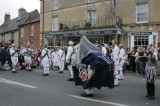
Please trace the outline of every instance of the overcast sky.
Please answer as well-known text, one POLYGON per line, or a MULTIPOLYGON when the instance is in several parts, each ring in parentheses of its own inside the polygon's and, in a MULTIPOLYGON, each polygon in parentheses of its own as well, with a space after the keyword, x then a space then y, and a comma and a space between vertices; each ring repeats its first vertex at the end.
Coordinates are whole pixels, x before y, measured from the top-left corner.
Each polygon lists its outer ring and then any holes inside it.
POLYGON ((12 19, 16 17, 18 17, 18 9, 22 7, 26 9, 28 13, 29 12, 32 11, 36 9, 38 9, 39 13, 40 11, 40 0, 0 0, 0 25, 3 24, 4 20, 4 16, 6 12, 9 12, 11 16, 11 20, 12 19))

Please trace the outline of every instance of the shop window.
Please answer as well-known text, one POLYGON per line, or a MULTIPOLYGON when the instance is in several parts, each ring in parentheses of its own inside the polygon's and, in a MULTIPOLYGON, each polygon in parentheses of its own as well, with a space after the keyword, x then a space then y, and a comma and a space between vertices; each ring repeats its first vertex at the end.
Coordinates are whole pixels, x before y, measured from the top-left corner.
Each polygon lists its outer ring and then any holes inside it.
POLYGON ((48 46, 54 46, 54 39, 48 39, 48 46))
POLYGON ((98 44, 100 44, 104 43, 104 37, 87 37, 90 42, 94 44, 98 42, 98 44))
POLYGON ((149 44, 149 37, 147 36, 135 36, 134 39, 134 46, 137 47, 145 47, 146 48, 149 44))

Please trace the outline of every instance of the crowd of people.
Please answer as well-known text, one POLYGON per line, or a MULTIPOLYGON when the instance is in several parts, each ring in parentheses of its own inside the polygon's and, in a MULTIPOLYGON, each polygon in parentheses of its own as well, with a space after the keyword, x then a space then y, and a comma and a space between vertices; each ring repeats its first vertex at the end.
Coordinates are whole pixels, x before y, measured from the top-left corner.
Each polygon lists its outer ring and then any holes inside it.
MULTIPOLYGON (((73 42, 71 40, 68 45, 68 47, 57 47, 59 46, 53 47, 48 47, 46 46, 35 49, 31 48, 28 46, 19 48, 14 44, 12 44, 9 48, 9 45, 5 45, 0 51, 0 69, 5 70, 12 70, 13 73, 17 73, 17 70, 23 70, 32 71, 34 67, 35 68, 42 68, 43 66, 44 72, 42 76, 49 76, 49 70, 52 69, 58 68, 60 73, 62 74, 66 67, 68 68, 70 75, 70 79, 69 77, 68 81, 74 81, 74 72, 72 66, 72 58, 74 54, 75 50, 73 46, 73 42)), ((114 62, 114 85, 117 86, 119 85, 119 80, 121 80, 125 77, 123 76, 126 71, 127 70, 131 70, 139 75, 147 78, 147 91, 149 92, 147 96, 145 97, 150 97, 154 98, 154 94, 152 90, 151 92, 153 93, 150 93, 150 88, 154 89, 154 87, 155 73, 153 79, 149 79, 151 78, 150 73, 151 68, 154 68, 150 65, 154 63, 155 64, 155 68, 158 70, 158 74, 160 74, 160 49, 158 48, 154 48, 153 45, 149 45, 149 46, 145 48, 143 47, 133 48, 131 51, 128 47, 126 51, 123 45, 124 44, 118 44, 118 42, 114 39, 113 41, 112 39, 112 44, 108 45, 102 44, 98 46, 98 47, 103 55, 106 55, 111 57, 114 62), (153 85, 148 82, 153 82, 153 85), (154 61, 155 58, 155 63, 154 61), (149 66, 150 68, 148 69, 149 66)), ((84 95, 87 96, 89 95, 84 95)))

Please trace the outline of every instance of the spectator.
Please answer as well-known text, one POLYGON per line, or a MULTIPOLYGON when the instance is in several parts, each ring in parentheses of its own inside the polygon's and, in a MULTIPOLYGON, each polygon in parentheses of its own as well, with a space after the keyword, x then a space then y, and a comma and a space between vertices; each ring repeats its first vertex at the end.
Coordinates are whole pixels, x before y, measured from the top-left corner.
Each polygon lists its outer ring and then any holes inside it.
POLYGON ((147 93, 146 98, 149 98, 151 100, 155 99, 155 86, 156 74, 156 70, 157 72, 155 65, 156 61, 155 58, 151 57, 149 58, 148 59, 148 67, 146 71, 146 81, 147 93))

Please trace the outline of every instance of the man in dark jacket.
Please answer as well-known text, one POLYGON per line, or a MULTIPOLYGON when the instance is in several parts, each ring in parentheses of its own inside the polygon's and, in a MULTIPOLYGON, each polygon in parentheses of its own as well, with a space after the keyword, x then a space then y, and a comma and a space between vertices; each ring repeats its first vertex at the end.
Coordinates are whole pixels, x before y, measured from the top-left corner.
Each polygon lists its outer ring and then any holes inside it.
POLYGON ((8 61, 10 67, 12 67, 11 57, 9 52, 9 48, 8 47, 10 46, 6 45, 5 45, 3 49, 2 47, 2 52, 1 56, 2 60, 2 65, 4 65, 4 62, 7 61, 8 61))

